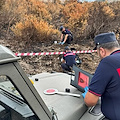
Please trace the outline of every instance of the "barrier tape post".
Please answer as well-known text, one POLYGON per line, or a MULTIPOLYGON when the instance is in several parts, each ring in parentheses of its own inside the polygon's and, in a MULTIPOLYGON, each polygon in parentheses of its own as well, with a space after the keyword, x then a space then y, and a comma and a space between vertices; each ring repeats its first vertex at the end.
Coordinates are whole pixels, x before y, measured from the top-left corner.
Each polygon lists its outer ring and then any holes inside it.
MULTIPOLYGON (((16 56, 30 56, 43 55, 53 55, 64 54, 66 52, 41 52, 37 53, 15 53, 16 56)), ((72 53, 90 53, 97 52, 97 50, 84 50, 80 51, 75 51, 72 53)))

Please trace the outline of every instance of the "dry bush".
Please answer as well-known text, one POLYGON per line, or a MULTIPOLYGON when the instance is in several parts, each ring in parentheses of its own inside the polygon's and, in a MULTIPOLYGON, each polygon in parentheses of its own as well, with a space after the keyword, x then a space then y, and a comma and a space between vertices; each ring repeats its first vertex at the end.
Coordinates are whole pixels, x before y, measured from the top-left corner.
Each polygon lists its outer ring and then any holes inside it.
POLYGON ((62 10, 63 16, 63 20, 65 24, 65 26, 69 28, 73 33, 74 35, 74 39, 76 39, 76 42, 80 42, 81 41, 77 39, 82 39, 79 37, 81 37, 83 33, 86 28, 87 22, 88 10, 91 6, 91 3, 86 2, 82 3, 78 3, 77 1, 69 1, 71 2, 66 2, 66 3, 63 9, 62 10))
POLYGON ((113 10, 115 14, 114 21, 112 23, 113 29, 115 30, 113 30, 116 34, 117 39, 120 40, 120 1, 115 1, 117 2, 110 3, 110 5, 109 5, 113 10))
POLYGON ((48 4, 47 5, 48 10, 50 13, 52 17, 52 19, 51 24, 55 26, 57 28, 63 24, 61 19, 63 16, 62 15, 62 11, 61 11, 63 7, 63 6, 59 1, 57 2, 56 3, 56 4, 51 2, 48 4))
POLYGON ((0 0, 0 11, 5 2, 5 0, 0 0))
POLYGON ((22 15, 23 17, 26 13, 25 4, 25 0, 16 0, 18 1, 14 0, 5 0, 5 2, 3 6, 2 5, 2 10, 0 16, 0 21, 2 29, 3 30, 2 33, 6 39, 10 39, 7 37, 13 37, 11 36, 13 35, 9 36, 11 32, 10 27, 16 23, 16 22, 20 21, 22 15))
POLYGON ((107 2, 93 2, 91 7, 89 9, 88 13, 87 24, 86 28, 84 32, 84 35, 86 39, 93 39, 95 35, 100 33, 112 31, 111 26, 112 28, 112 24, 111 24, 114 20, 115 15, 112 8, 110 8, 107 2))
POLYGON ((110 8, 112 8, 115 13, 115 15, 119 17, 120 20, 120 1, 115 1, 117 2, 113 2, 109 4, 110 8))
POLYGON ((2 8, 4 4, 5 0, 1 0, 0 3, 0 38, 2 36, 3 30, 3 26, 4 24, 3 23, 4 19, 2 15, 3 10, 2 9, 2 8))
POLYGON ((51 23, 51 15, 47 9, 47 5, 44 3, 40 1, 36 0, 28 0, 30 1, 24 0, 19 0, 15 1, 13 0, 9 0, 9 2, 6 2, 4 6, 6 11, 11 14, 8 17, 9 19, 14 18, 7 23, 11 24, 7 27, 14 32, 14 39, 12 40, 16 45, 16 41, 18 43, 24 42, 23 47, 25 46, 27 47, 31 44, 37 42, 47 42, 56 39, 56 35, 59 34, 59 31, 53 28, 53 26, 48 23, 51 23), (17 8, 17 12, 16 10, 17 8))
POLYGON ((27 6, 28 12, 27 10, 27 15, 31 14, 35 16, 40 20, 40 19, 44 19, 46 21, 50 21, 51 19, 51 15, 47 9, 47 5, 44 3, 38 0, 30 0, 26 3, 29 4, 27 6))
POLYGON ((6 0, 5 3, 2 8, 3 8, 0 13, 0 18, 1 34, 3 34, 3 32, 5 36, 9 36, 12 40, 14 44, 16 40, 19 43, 23 42, 25 46, 29 44, 29 45, 33 43, 49 42, 58 39, 60 33, 58 30, 59 26, 63 25, 72 31, 74 36, 74 41, 72 42, 78 43, 82 43, 80 42, 85 41, 88 39, 89 42, 91 42, 89 39, 93 38, 96 34, 103 32, 113 31, 113 30, 119 33, 119 29, 120 25, 119 26, 120 14, 120 2, 111 3, 103 2, 88 2, 78 3, 78 2, 74 0, 70 0, 70 1, 66 0, 64 4, 61 4, 59 0, 54 0, 54 3, 50 2, 45 3, 38 0, 6 0), (118 31, 115 30, 117 29, 118 31))
POLYGON ((76 42, 79 43, 83 41, 85 43, 87 39, 87 43, 89 42, 91 43, 90 39, 93 39, 95 35, 100 33, 105 32, 113 31, 114 26, 113 23, 119 22, 114 19, 116 19, 116 15, 115 11, 119 11, 119 7, 115 8, 118 9, 114 11, 114 7, 112 8, 109 3, 105 2, 89 2, 79 3, 75 1, 71 0, 70 2, 66 2, 66 3, 63 9, 62 8, 63 19, 63 23, 64 23, 66 27, 70 28, 71 31, 73 31, 74 37, 76 42))
POLYGON ((59 31, 55 29, 52 28, 54 27, 48 24, 48 23, 43 20, 38 21, 36 17, 35 19, 35 16, 28 16, 28 19, 26 21, 22 22, 20 22, 15 25, 11 28, 12 30, 15 34, 17 38, 18 40, 19 38, 19 42, 22 41, 26 41, 25 47, 27 44, 28 46, 28 42, 30 46, 31 42, 32 44, 37 42, 38 43, 45 42, 49 42, 53 40, 53 38, 54 40, 53 35, 55 35, 59 34, 59 31))

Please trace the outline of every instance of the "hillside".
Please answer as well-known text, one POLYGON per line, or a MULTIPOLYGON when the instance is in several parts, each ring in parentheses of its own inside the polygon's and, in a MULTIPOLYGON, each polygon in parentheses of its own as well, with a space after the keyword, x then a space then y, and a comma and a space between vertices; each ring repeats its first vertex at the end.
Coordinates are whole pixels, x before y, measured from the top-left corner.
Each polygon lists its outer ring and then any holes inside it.
MULTIPOLYGON (((58 72, 62 72, 61 65, 61 59, 63 55, 44 55, 40 56, 21 56, 21 60, 19 62, 22 67, 26 73, 27 74, 37 74, 43 72, 50 72, 54 71, 58 72)), ((87 54, 89 53, 85 54, 87 53, 80 53, 82 54, 78 54, 82 61, 82 62, 81 66, 77 66, 80 67, 82 69, 86 70, 87 72, 94 73, 95 70, 98 64, 99 60, 97 56, 97 53, 87 54)), ((63 51, 65 46, 62 46, 53 44, 49 46, 47 46, 43 45, 42 47, 36 46, 37 47, 33 49, 36 50, 33 52, 37 51, 35 52, 58 52, 63 51)), ((3 40, 5 41, 1 40, 0 43, 1 44, 8 47, 9 48, 13 51, 14 51, 14 53, 18 52, 19 51, 17 50, 21 48, 14 49, 16 48, 11 44, 10 45, 9 41, 3 40)), ((77 49, 77 51, 85 50, 89 50, 93 49, 84 45, 73 44, 69 47, 72 47, 73 49, 73 47, 77 49)), ((27 51, 25 52, 29 52, 31 51, 27 51)), ((32 49, 31 50, 32 52, 32 49)))
MULTIPOLYGON (((51 2, 44 2, 37 0, 21 0, 16 0, 18 1, 12 0, 7 1, 5 0, 1 0, 0 3, 0 44, 4 45, 11 49, 14 53, 39 52, 58 52, 63 51, 65 46, 55 45, 54 43, 57 39, 58 43, 60 39, 60 34, 59 27, 62 25, 67 28, 73 33, 74 39, 70 48, 74 48, 78 51, 85 50, 92 50, 94 46, 93 43, 94 36, 100 33, 107 32, 115 32, 117 39, 120 40, 120 23, 119 25, 120 17, 120 1, 111 3, 103 2, 87 2, 79 3, 76 1, 72 0, 62 3, 58 0, 51 2)), ((44 56, 27 56, 21 57, 20 63, 27 74, 35 74, 46 71, 50 72, 53 71, 61 71, 61 59, 62 55, 50 55, 44 56)), ((96 52, 91 54, 78 54, 82 61, 81 68, 93 74, 99 62, 99 57, 98 59, 96 52)))

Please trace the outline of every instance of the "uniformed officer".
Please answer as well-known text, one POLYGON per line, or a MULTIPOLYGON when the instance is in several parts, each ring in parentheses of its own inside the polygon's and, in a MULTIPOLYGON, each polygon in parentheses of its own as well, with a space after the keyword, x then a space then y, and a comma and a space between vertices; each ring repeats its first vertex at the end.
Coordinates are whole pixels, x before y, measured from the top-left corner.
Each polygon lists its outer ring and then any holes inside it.
POLYGON ((83 94, 84 100, 87 106, 95 106, 98 101, 99 97, 101 97, 101 110, 104 115, 107 118, 105 119, 116 120, 120 120, 120 48, 117 40, 116 39, 115 35, 112 31, 111 33, 103 33, 96 36, 94 40, 96 45, 95 49, 97 49, 97 52, 101 60, 97 68, 89 86, 87 91, 84 93, 83 94))
POLYGON ((64 45, 62 44, 67 43, 68 45, 71 44, 72 39, 73 41, 73 36, 70 30, 66 29, 64 29, 66 28, 62 26, 61 25, 60 30, 62 34, 61 35, 61 39, 59 44, 64 45))
POLYGON ((72 66, 73 68, 73 64, 76 64, 75 57, 76 59, 76 54, 72 52, 68 46, 66 46, 64 52, 65 50, 65 54, 63 56, 63 62, 62 60, 63 64, 62 62, 61 66, 64 72, 65 71, 69 71, 70 73, 72 66))

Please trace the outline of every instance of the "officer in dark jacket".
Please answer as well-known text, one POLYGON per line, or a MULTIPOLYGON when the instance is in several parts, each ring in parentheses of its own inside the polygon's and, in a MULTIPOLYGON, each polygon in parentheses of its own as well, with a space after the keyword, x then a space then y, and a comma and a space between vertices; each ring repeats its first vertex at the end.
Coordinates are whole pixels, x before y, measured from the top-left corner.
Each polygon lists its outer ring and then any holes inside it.
POLYGON ((76 64, 75 57, 76 59, 76 54, 72 52, 68 46, 66 46, 64 52, 65 50, 65 54, 63 56, 63 62, 62 60, 63 64, 62 62, 61 66, 63 70, 63 71, 67 71, 71 72, 71 68, 73 67, 73 64, 76 64))
POLYGON ((61 35, 61 39, 59 44, 63 45, 64 43, 71 44, 72 39, 73 41, 73 36, 70 30, 66 29, 62 26, 61 25, 60 30, 62 34, 61 35))
POLYGON ((103 33, 96 36, 94 40, 96 40, 95 41, 97 52, 101 60, 89 85, 87 91, 88 89, 88 93, 86 90, 86 94, 83 94, 84 100, 87 106, 92 106, 96 105, 98 100, 99 100, 99 97, 101 97, 101 108, 102 112, 106 118, 106 119, 113 120, 120 120, 120 47, 114 33, 112 32, 110 33, 103 33))

